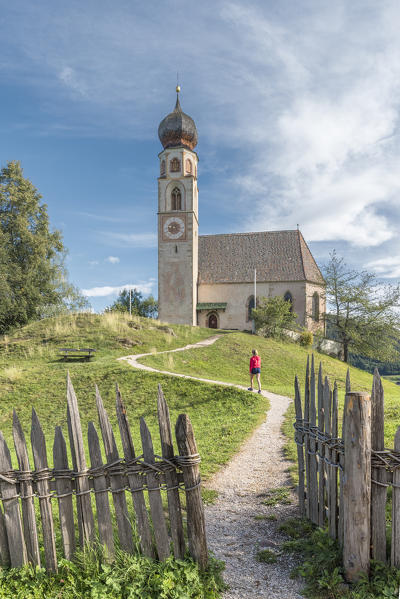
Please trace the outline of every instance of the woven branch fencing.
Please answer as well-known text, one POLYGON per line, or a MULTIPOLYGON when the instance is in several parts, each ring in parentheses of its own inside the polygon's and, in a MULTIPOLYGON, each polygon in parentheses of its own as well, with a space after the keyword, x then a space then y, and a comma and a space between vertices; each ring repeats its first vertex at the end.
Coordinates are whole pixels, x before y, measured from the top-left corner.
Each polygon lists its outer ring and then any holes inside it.
POLYGON ((307 360, 304 397, 302 402, 298 378, 295 378, 295 402, 296 420, 294 424, 297 449, 299 479, 298 490, 300 513, 322 528, 327 525, 330 536, 338 540, 343 550, 343 560, 347 581, 354 581, 369 570, 370 559, 390 562, 393 567, 400 568, 400 426, 397 430, 392 450, 384 447, 384 392, 379 372, 375 370, 371 394, 360 392, 352 392, 349 370, 346 379, 346 392, 342 424, 342 437, 338 436, 339 415, 338 410, 338 390, 336 382, 332 388, 328 378, 324 378, 321 364, 316 378, 314 363, 314 355, 311 362, 307 360), (392 487, 391 556, 387 558, 387 535, 386 512, 388 497, 387 490, 392 487))
POLYGON ((91 467, 87 467, 78 403, 69 375, 67 381, 67 421, 72 469, 69 463, 66 441, 61 428, 56 426, 53 447, 53 468, 49 467, 44 434, 36 412, 32 409, 31 443, 34 465, 31 469, 25 436, 15 410, 13 417, 13 438, 19 470, 13 469, 10 451, 0 431, 0 497, 2 504, 0 511, 0 566, 20 567, 29 562, 35 565, 41 565, 41 554, 38 531, 40 526, 43 543, 45 567, 50 571, 58 571, 53 512, 57 505, 64 558, 72 559, 78 545, 84 548, 87 544, 100 543, 104 548, 106 558, 112 562, 116 551, 114 539, 118 537, 120 548, 131 553, 137 551, 137 537, 142 555, 163 561, 173 554, 178 560, 185 556, 187 546, 192 557, 204 568, 207 564, 207 548, 199 469, 200 460, 190 419, 183 413, 177 418, 175 432, 179 455, 174 455, 172 435, 168 406, 160 386, 158 390, 158 417, 162 455, 158 456, 154 453, 151 435, 144 419, 140 419, 140 432, 143 450, 141 455, 136 455, 124 405, 118 387, 116 393, 116 413, 124 457, 120 457, 109 418, 96 387, 96 402, 104 454, 107 460, 104 464, 98 433, 92 421, 88 426, 88 445, 91 467), (184 491, 186 498, 187 534, 185 535, 179 491, 184 491), (169 523, 163 503, 163 495, 167 495, 169 523), (133 503, 134 519, 130 516, 129 497, 133 503))

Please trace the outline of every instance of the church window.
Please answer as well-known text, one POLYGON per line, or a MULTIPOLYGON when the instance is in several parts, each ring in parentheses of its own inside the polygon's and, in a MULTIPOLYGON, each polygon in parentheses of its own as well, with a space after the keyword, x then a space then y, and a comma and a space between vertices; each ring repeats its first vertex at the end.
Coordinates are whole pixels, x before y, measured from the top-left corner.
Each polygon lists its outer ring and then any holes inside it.
POLYGON ((170 165, 170 171, 173 172, 180 172, 180 163, 179 159, 175 157, 175 158, 172 159, 170 165))
POLYGON ((319 295, 316 291, 313 295, 312 300, 312 317, 314 321, 318 322, 320 318, 320 312, 319 295))
POLYGON ((172 190, 171 197, 171 210, 182 210, 182 200, 181 191, 176 187, 172 190))
POLYGON ((254 296, 253 295, 249 297, 247 301, 247 321, 253 320, 252 319, 252 312, 255 306, 254 296))
POLYGON ((293 311, 293 298, 291 293, 289 292, 291 291, 287 291, 284 296, 284 300, 290 303, 290 311, 293 311))
POLYGON ((185 164, 185 170, 186 174, 192 174, 192 163, 190 159, 186 159, 185 164))
POLYGON ((160 170, 160 174, 161 176, 165 175, 166 169, 165 159, 161 161, 160 170))

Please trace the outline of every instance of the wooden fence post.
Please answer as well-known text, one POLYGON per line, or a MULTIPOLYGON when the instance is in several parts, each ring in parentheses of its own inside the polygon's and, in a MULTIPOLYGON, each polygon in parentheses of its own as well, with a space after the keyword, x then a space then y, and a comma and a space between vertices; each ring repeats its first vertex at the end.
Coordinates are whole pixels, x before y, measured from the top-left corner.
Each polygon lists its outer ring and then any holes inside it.
POLYGON ((306 432, 304 434, 304 448, 305 456, 306 478, 306 516, 310 519, 311 505, 310 480, 310 438, 309 434, 310 420, 310 389, 309 385, 310 381, 309 370, 309 356, 307 356, 307 360, 305 382, 304 405, 304 424, 306 432))
MULTIPOLYGON (((199 465, 193 462, 187 466, 183 465, 183 474, 185 486, 187 513, 187 521, 189 548, 191 556, 199 563, 200 567, 204 569, 207 565, 208 561, 208 557, 203 504, 201 494, 199 465)), ((180 414, 177 420, 175 431, 180 456, 185 457, 190 457, 192 461, 198 455, 197 448, 192 425, 189 417, 185 414, 180 414)))
MULTIPOLYGON (((372 479, 383 484, 372 484, 371 489, 371 530, 372 558, 386 563, 386 515, 385 510, 387 497, 386 478, 386 471, 381 468, 372 468, 372 479)), ((371 446, 372 450, 380 451, 384 449, 384 392, 378 370, 375 367, 372 390, 371 401, 371 446)))
POLYGON ((125 491, 121 490, 125 487, 125 477, 121 468, 119 454, 116 445, 114 434, 106 411, 103 404, 97 385, 95 388, 97 408, 100 426, 107 462, 110 485, 112 493, 119 538, 121 548, 130 553, 134 552, 133 534, 127 507, 125 491), (114 466, 110 467, 111 463, 114 466))
MULTIPOLYGON (((185 542, 178 485, 178 478, 176 469, 165 472, 165 476, 167 487, 172 489, 167 492, 170 519, 171 535, 173 540, 174 554, 177 559, 183 559, 185 552, 185 542)), ((160 384, 158 386, 158 415, 161 445, 162 449, 162 457, 169 460, 173 459, 174 455, 170 420, 169 409, 160 384)))
POLYGON ((315 436, 316 430, 316 406, 315 373, 314 356, 312 354, 310 380, 310 422, 311 434, 309 439, 310 453, 310 487, 308 492, 310 500, 310 518, 314 524, 318 524, 318 501, 317 458, 317 444, 315 436))
MULTIPOLYGON (((19 501, 15 483, 5 475, 0 479, 0 487, 3 504, 5 528, 7 533, 8 545, 11 567, 21 567, 27 563, 27 555, 19 506, 19 501)), ((11 454, 2 433, 0 431, 0 471, 6 473, 12 470, 11 454)), ((3 557, 7 558, 6 550, 3 557)))
MULTIPOLYGON (((400 568, 400 471, 397 467, 393 473, 393 485, 392 508, 392 532, 391 555, 391 565, 396 568, 400 568)), ((400 427, 398 427, 395 435, 394 444, 394 450, 399 453, 400 449, 400 427)))
MULTIPOLYGON (((329 484, 331 496, 330 512, 329 517, 329 531, 332 538, 337 538, 338 532, 338 468, 332 466, 330 473, 329 484)), ((332 409, 331 430, 331 434, 334 439, 337 439, 338 435, 338 388, 335 380, 332 398, 332 409)), ((331 452, 331 460, 334 464, 338 462, 338 458, 337 451, 333 449, 331 452)))
POLYGON ((82 431, 80 417, 77 400, 70 377, 68 372, 67 379, 67 414, 68 428, 73 467, 75 471, 76 495, 76 500, 79 530, 81 544, 85 546, 89 541, 93 541, 95 537, 94 519, 91 502, 90 489, 87 471, 86 458, 84 448, 82 431))
POLYGON ((362 573, 369 573, 370 549, 370 520, 371 498, 371 402, 369 393, 351 392, 346 394, 345 402, 343 432, 344 448, 343 504, 344 512, 344 531, 343 560, 346 578, 350 582, 357 581, 362 573))
POLYGON ((108 561, 113 561, 115 554, 113 531, 108 493, 108 484, 104 469, 98 435, 93 422, 88 422, 88 440, 89 450, 95 495, 97 515, 99 538, 101 544, 104 548, 106 557, 108 561))
MULTIPOLYGON (((322 442, 318 442, 318 452, 319 456, 318 467, 318 525, 323 528, 325 521, 325 473, 324 450, 324 446, 322 442)), ((324 412, 323 389, 323 383, 322 364, 320 361, 318 376, 318 429, 320 434, 323 435, 325 429, 324 412)))
POLYGON ((170 543, 164 514, 161 494, 160 489, 160 476, 157 475, 157 470, 150 468, 155 462, 155 457, 151 435, 143 416, 140 419, 140 431, 142 442, 143 454, 145 463, 151 466, 146 475, 146 480, 148 492, 150 508, 153 524, 158 556, 160 561, 164 561, 170 556, 170 543))
POLYGON ((35 508, 33 494, 33 484, 31 471, 25 437, 18 417, 14 409, 13 414, 13 434, 14 444, 19 466, 19 470, 23 473, 20 484, 20 490, 22 510, 24 533, 28 559, 32 564, 40 566, 40 555, 36 522, 35 508))
POLYGON ((43 539, 46 565, 46 569, 50 571, 58 572, 55 542, 55 536, 53 519, 51 501, 51 496, 49 480, 51 476, 48 466, 46 446, 45 439, 36 411, 32 408, 31 442, 36 472, 37 487, 42 525, 43 539))
POLYGON ((125 459, 128 466, 128 482, 131 490, 136 519, 137 530, 139 534, 142 552, 147 556, 154 559, 155 555, 147 510, 144 497, 143 488, 143 477, 139 472, 135 473, 132 468, 132 464, 136 456, 129 425, 126 412, 119 389, 117 384, 116 391, 116 410, 120 433, 125 459))
POLYGON ((69 467, 66 443, 60 426, 56 426, 53 448, 53 463, 55 471, 55 483, 58 500, 59 516, 64 554, 66 559, 71 560, 76 550, 73 502, 73 490, 71 474, 69 467))
MULTIPOLYGON (((298 492, 300 516, 305 517, 305 503, 304 480, 304 438, 303 433, 296 430, 295 433, 295 441, 297 446, 298 468, 298 474, 299 478, 298 487, 298 492)), ((303 426, 304 422, 302 416, 301 398, 299 384, 297 376, 295 378, 295 397, 294 404, 295 402, 296 424, 303 426)))

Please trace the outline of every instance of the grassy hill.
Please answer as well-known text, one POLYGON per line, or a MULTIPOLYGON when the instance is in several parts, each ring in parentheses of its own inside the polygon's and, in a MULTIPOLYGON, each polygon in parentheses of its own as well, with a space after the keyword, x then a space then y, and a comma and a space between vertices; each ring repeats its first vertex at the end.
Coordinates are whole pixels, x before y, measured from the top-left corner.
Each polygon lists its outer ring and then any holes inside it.
POLYGON ((84 434, 90 419, 97 423, 94 388, 97 384, 111 419, 115 424, 115 383, 119 384, 130 421, 134 442, 140 453, 139 417, 144 416, 152 433, 156 452, 160 452, 156 414, 157 384, 161 383, 169 404, 173 423, 180 412, 187 412, 192 420, 202 459, 202 473, 207 476, 228 460, 244 439, 264 415, 267 407, 265 399, 241 391, 137 371, 123 361, 116 361, 119 356, 172 349, 210 337, 210 330, 196 327, 162 324, 157 321, 112 313, 103 315, 82 314, 66 316, 35 322, 0 340, 0 427, 13 450, 11 428, 13 407, 17 410, 28 440, 30 435, 30 419, 32 406, 37 412, 46 436, 48 454, 51 456, 55 425, 61 425, 66 437, 66 374, 68 369, 78 397, 84 434), (59 347, 96 347, 96 356, 89 362, 61 361, 58 352, 59 347))
MULTIPOLYGON (((212 346, 179 353, 159 355, 143 358, 142 362, 159 369, 190 374, 201 377, 222 380, 244 385, 249 383, 248 365, 252 347, 256 347, 262 358, 262 380, 263 388, 278 394, 294 396, 294 378, 297 374, 304 390, 305 369, 307 357, 311 352, 290 341, 284 342, 267 339, 240 332, 234 332, 221 338, 212 346)), ((386 424, 385 429, 386 445, 390 447, 393 443, 393 438, 400 421, 400 387, 389 381, 384 379, 386 424)), ((321 360, 323 367, 323 373, 329 377, 332 383, 336 380, 339 388, 339 399, 342 407, 343 406, 347 365, 340 361, 322 354, 315 353, 317 368, 321 360)), ((352 389, 359 391, 371 391, 372 377, 369 373, 350 366, 352 389)), ((294 414, 292 407, 288 414, 285 430, 290 438, 292 437, 294 414)))

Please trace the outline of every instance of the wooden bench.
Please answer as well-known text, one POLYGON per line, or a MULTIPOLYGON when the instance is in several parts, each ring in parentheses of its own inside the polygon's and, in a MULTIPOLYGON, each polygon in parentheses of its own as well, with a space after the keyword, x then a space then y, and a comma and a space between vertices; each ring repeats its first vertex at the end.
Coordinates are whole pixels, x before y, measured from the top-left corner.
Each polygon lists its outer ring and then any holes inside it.
POLYGON ((80 349, 74 348, 59 348, 59 354, 63 356, 65 362, 68 358, 83 358, 88 360, 92 357, 96 350, 92 348, 84 348, 80 349))

